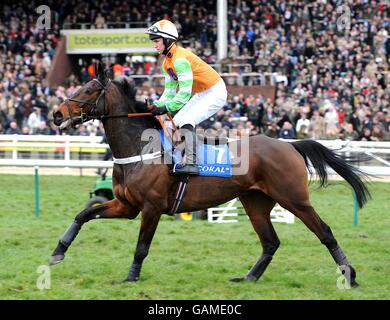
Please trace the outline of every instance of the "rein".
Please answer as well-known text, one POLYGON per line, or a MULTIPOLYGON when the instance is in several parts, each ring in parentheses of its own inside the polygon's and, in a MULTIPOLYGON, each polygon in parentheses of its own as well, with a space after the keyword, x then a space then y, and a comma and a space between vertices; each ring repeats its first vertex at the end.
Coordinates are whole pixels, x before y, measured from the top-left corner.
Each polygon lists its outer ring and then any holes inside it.
POLYGON ((110 115, 112 116, 105 115, 101 116, 98 118, 94 118, 96 119, 103 120, 109 118, 117 118, 126 117, 130 118, 135 117, 149 116, 153 116, 153 114, 151 113, 129 113, 131 114, 115 115, 110 115))
MULTIPOLYGON (((102 90, 97 98, 94 102, 86 101, 81 100, 73 98, 72 97, 65 100, 65 103, 68 110, 69 117, 72 127, 75 127, 75 121, 80 119, 80 123, 90 120, 94 120, 96 119, 101 121, 110 118, 122 118, 126 117, 128 118, 148 116, 153 116, 153 114, 148 112, 149 113, 136 113, 117 115, 104 115, 106 109, 105 100, 105 95, 108 88, 112 82, 110 79, 106 85, 102 84, 98 79, 92 79, 95 81, 101 86, 102 90), (69 101, 80 103, 82 105, 88 105, 93 106, 86 111, 80 107, 82 111, 80 115, 81 116, 73 117, 71 109, 68 104, 69 101), (95 115, 97 114, 98 103, 104 94, 104 98, 103 115, 99 116, 95 115), (88 113, 92 112, 92 114, 88 113)), ((172 119, 170 115, 168 116, 172 119)))

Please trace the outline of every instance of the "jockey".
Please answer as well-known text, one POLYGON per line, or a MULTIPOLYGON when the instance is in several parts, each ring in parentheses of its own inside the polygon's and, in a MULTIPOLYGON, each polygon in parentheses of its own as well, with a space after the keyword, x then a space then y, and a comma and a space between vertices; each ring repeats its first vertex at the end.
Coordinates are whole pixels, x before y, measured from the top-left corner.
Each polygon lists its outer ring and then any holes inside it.
POLYGON ((178 39, 178 32, 174 24, 167 20, 160 20, 148 28, 146 32, 154 43, 154 47, 164 58, 162 71, 165 79, 164 91, 161 97, 148 107, 151 113, 155 115, 160 115, 170 112, 177 112, 173 119, 175 123, 181 130, 184 137, 186 160, 183 164, 175 164, 173 172, 177 174, 199 175, 198 171, 196 149, 197 151, 195 126, 210 117, 218 111, 225 105, 227 97, 226 87, 224 81, 214 69, 201 59, 190 51, 175 44, 178 39))

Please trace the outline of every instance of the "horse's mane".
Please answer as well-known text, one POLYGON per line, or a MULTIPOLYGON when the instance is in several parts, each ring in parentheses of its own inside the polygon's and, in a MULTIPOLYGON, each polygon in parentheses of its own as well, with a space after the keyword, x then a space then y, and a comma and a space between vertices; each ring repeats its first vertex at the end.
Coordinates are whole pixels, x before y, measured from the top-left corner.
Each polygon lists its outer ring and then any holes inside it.
MULTIPOLYGON (((135 109, 136 112, 145 113, 143 112, 148 112, 147 107, 145 102, 136 100, 136 89, 134 81, 130 78, 124 76, 119 78, 112 81, 120 90, 128 100, 128 106, 133 105, 135 109)), ((151 128, 152 127, 162 128, 159 122, 153 117, 144 117, 144 119, 149 120, 150 120, 151 124, 151 128)))
POLYGON ((136 92, 135 85, 134 81, 130 78, 126 77, 122 77, 112 81, 113 83, 117 85, 118 88, 120 88, 127 98, 133 102, 135 101, 136 92))

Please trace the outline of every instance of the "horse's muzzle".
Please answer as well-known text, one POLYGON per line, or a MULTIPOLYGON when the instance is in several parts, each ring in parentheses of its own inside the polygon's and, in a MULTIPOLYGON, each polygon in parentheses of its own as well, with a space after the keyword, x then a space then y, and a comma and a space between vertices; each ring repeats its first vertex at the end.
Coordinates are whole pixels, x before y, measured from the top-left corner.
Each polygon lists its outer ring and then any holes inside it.
POLYGON ((59 111, 58 111, 53 114, 53 120, 55 121, 53 121, 56 126, 60 126, 63 120, 63 116, 61 112, 59 111))

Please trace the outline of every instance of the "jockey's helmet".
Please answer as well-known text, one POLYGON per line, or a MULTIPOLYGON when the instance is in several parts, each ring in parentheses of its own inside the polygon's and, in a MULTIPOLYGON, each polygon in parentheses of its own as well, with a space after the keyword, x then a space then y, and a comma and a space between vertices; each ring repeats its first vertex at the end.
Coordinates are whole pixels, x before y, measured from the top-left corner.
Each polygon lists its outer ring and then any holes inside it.
POLYGON ((176 41, 178 40, 178 32, 176 27, 171 21, 164 19, 155 23, 147 29, 146 33, 149 34, 150 41, 161 37, 165 39, 170 39, 176 41))

